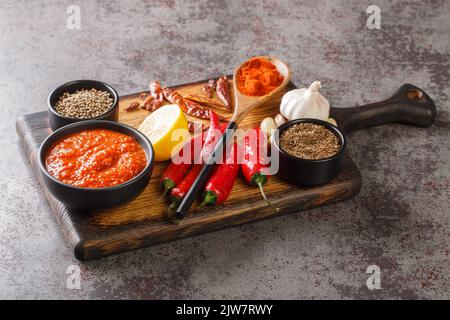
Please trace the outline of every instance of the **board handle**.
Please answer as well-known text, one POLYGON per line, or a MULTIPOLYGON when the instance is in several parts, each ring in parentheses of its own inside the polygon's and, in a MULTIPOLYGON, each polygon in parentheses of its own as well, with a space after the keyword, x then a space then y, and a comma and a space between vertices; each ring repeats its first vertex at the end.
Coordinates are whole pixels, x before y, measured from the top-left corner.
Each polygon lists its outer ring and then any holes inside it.
POLYGON ((222 136, 218 141, 215 147, 213 152, 203 165, 202 169, 191 187, 180 204, 175 213, 175 219, 183 219, 187 214, 190 208, 198 195, 202 190, 216 164, 216 160, 222 157, 223 152, 224 148, 228 143, 232 141, 237 124, 235 121, 230 121, 222 136))
POLYGON ((339 128, 346 134, 369 127, 390 123, 397 123, 422 127, 428 127, 434 122, 436 115, 436 106, 432 99, 421 89, 411 84, 403 84, 395 93, 392 97, 382 101, 361 106, 349 108, 333 108, 333 115, 338 124, 339 128))

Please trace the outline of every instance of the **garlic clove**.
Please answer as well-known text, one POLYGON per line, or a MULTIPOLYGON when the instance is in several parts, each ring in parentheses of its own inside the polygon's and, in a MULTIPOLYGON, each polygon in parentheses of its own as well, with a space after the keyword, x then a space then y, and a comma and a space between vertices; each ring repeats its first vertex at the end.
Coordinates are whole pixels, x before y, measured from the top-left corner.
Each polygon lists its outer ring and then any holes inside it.
POLYGON ((330 117, 330 119, 329 117, 326 121, 333 125, 337 127, 337 123, 336 120, 330 117))
POLYGON ((279 127, 287 121, 281 114, 277 114, 274 119, 276 126, 279 127))
POLYGON ((273 118, 269 117, 267 117, 261 122, 260 126, 261 132, 262 130, 266 138, 266 141, 270 141, 269 140, 272 134, 276 129, 277 127, 275 122, 273 118))

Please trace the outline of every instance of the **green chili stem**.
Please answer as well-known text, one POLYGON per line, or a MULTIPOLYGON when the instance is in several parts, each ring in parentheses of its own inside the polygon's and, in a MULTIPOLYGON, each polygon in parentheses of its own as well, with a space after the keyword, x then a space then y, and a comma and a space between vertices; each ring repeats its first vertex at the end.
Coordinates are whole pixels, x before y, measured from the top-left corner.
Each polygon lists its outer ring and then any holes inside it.
POLYGON ((196 208, 200 209, 207 205, 214 205, 215 202, 217 197, 216 196, 213 192, 209 191, 207 191, 203 200, 199 206, 196 208))
POLYGON ((161 198, 165 198, 168 193, 171 189, 165 188, 164 187, 164 191, 161 197, 161 198))
POLYGON ((278 212, 280 209, 274 206, 272 203, 267 197, 264 191, 263 186, 264 182, 267 181, 265 177, 264 176, 260 174, 254 180, 254 181, 258 186, 260 190, 261 195, 269 206, 272 207, 275 212, 278 212))
POLYGON ((163 180, 162 185, 164 189, 163 197, 165 197, 169 191, 171 191, 175 186, 175 184, 173 180, 168 178, 163 180))
POLYGON ((172 202, 169 206, 167 210, 167 212, 169 219, 173 217, 173 215, 176 211, 176 210, 178 207, 178 202, 177 204, 174 200, 174 202, 172 202))

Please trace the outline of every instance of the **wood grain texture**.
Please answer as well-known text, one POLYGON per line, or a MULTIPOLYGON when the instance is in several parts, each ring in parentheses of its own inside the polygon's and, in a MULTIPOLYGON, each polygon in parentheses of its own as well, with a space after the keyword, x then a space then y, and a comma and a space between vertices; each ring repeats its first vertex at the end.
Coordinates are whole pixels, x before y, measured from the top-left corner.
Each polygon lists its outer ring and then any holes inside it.
MULTIPOLYGON (((361 178, 359 171, 351 159, 346 155, 339 175, 328 184, 311 188, 299 188, 276 177, 272 178, 265 189, 274 204, 281 209, 279 213, 274 213, 261 198, 258 188, 248 186, 242 177, 239 177, 228 200, 223 205, 192 213, 178 226, 166 220, 165 214, 168 203, 162 199, 159 179, 167 163, 155 163, 151 180, 145 191, 130 203, 112 209, 95 212, 78 212, 67 208, 57 201, 47 191, 45 194, 55 215, 59 221, 65 234, 74 250, 75 258, 82 260, 95 259, 116 253, 204 233, 227 227, 325 205, 351 197, 360 190, 361 178)), ((41 143, 50 133, 46 111, 22 116, 16 123, 17 131, 22 143, 24 151, 38 178, 36 154, 41 143)), ((246 128, 258 124, 265 117, 275 115, 278 111, 281 94, 254 110, 241 122, 240 128, 246 128)), ((123 110, 131 101, 139 99, 139 93, 120 97, 120 121, 137 128, 149 112, 145 110, 127 112, 123 110)), ((203 81, 176 87, 182 95, 201 93, 203 81)), ((218 110, 225 117, 230 118, 231 114, 218 110)), ((293 89, 294 85, 290 83, 288 89, 293 89)))

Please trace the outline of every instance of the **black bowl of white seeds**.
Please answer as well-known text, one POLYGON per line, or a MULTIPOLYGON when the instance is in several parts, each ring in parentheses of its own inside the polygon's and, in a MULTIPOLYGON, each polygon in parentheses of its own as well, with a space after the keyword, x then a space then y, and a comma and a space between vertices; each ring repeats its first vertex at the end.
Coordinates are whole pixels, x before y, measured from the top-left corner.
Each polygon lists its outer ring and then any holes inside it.
POLYGON ((76 80, 64 84, 55 89, 48 97, 48 115, 50 128, 54 131, 59 128, 71 123, 87 120, 101 120, 118 121, 119 111, 118 95, 114 88, 103 82, 92 80, 76 80))

